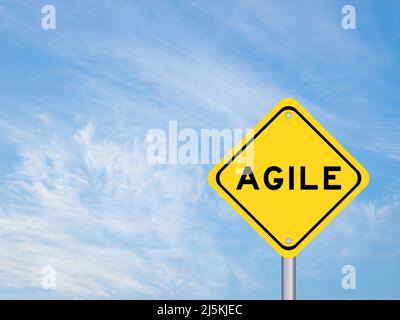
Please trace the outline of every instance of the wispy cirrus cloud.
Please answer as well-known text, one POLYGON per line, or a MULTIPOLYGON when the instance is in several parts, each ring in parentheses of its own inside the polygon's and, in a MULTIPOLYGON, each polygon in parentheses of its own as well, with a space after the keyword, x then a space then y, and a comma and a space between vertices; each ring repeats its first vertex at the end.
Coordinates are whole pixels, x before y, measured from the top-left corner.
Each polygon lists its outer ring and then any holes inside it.
POLYGON ((71 136, 52 131, 49 136, 43 136, 48 129, 47 123, 39 136, 27 135, 23 141, 18 140, 21 161, 15 173, 10 176, 1 195, 8 201, 2 205, 2 265, 13 272, 3 274, 1 280, 4 286, 11 290, 25 279, 29 279, 24 286, 40 293, 41 266, 49 264, 54 265, 57 271, 57 291, 62 296, 83 298, 88 297, 108 298, 115 297, 170 297, 189 296, 193 297, 212 296, 226 287, 228 277, 238 275, 244 277, 244 272, 231 265, 214 244, 215 240, 202 226, 205 221, 197 208, 201 202, 204 184, 201 178, 202 169, 153 167, 145 162, 143 146, 135 139, 122 144, 106 139, 96 139, 94 124, 89 123, 71 136), (19 245, 9 245, 9 241, 13 241, 19 245), (28 261, 22 263, 22 257, 28 261))

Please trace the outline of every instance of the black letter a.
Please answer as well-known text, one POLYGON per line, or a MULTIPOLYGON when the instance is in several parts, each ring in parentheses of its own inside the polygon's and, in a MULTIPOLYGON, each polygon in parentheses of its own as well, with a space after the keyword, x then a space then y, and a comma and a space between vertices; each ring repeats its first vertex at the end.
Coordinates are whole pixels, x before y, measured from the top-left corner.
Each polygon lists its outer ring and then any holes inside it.
POLYGON ((237 190, 241 190, 243 185, 246 184, 251 184, 255 190, 259 190, 259 188, 254 175, 252 171, 251 167, 245 167, 245 168, 238 184, 237 189, 237 190), (246 179, 247 175, 250 178, 246 179))

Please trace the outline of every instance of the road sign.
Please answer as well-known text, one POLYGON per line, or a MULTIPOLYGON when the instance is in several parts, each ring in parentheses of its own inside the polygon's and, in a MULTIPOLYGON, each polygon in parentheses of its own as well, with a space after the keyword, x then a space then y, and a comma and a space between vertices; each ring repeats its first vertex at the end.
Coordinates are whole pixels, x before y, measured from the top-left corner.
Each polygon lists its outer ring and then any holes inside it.
POLYGON ((248 133, 209 173, 209 183, 282 257, 289 258, 294 257, 358 194, 365 188, 369 180, 368 172, 294 99, 284 99, 275 106, 269 114, 256 125, 252 132, 248 133))

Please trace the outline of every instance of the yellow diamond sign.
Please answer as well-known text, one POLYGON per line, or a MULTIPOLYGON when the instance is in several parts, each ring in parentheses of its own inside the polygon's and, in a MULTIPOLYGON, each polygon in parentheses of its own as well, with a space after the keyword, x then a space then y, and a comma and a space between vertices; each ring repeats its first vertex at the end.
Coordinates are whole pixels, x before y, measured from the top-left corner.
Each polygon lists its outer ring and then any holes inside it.
POLYGON ((288 258, 296 256, 351 200, 365 188, 369 180, 368 172, 294 99, 284 99, 275 106, 270 113, 229 152, 209 173, 209 184, 282 256, 288 258))

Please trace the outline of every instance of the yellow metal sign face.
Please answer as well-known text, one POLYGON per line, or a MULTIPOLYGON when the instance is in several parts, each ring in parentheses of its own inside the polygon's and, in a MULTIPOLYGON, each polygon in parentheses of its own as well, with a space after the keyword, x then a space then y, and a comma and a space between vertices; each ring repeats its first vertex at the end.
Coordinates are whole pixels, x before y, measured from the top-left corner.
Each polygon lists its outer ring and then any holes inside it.
POLYGON ((283 257, 294 257, 368 184, 369 178, 368 173, 295 99, 284 99, 248 134, 209 173, 209 184, 283 257))

